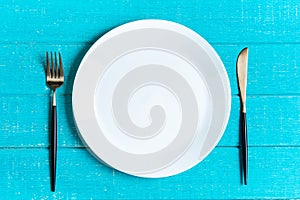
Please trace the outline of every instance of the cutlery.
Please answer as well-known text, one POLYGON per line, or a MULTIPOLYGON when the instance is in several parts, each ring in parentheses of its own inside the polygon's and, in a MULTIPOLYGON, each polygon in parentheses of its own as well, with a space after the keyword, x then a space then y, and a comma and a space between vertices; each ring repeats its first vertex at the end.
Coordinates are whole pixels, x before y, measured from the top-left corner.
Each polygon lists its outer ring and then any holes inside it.
POLYGON ((238 82, 240 94, 241 103, 242 111, 241 115, 242 129, 241 143, 242 145, 242 165, 244 176, 244 184, 247 185, 248 173, 248 150, 247 133, 246 112, 246 96, 247 78, 248 58, 248 48, 244 48, 240 53, 237 60, 237 72, 238 82))
POLYGON ((51 191, 55 191, 56 173, 57 150, 57 122, 56 101, 56 89, 60 87, 63 84, 64 80, 64 75, 62 62, 62 58, 60 53, 58 53, 59 60, 59 65, 58 63, 57 54, 55 51, 54 53, 54 57, 51 51, 50 56, 50 60, 49 57, 48 52, 46 52, 46 84, 52 89, 53 93, 52 107, 51 130, 52 133, 51 138, 51 145, 50 149, 51 165, 50 171, 51 179, 51 191))

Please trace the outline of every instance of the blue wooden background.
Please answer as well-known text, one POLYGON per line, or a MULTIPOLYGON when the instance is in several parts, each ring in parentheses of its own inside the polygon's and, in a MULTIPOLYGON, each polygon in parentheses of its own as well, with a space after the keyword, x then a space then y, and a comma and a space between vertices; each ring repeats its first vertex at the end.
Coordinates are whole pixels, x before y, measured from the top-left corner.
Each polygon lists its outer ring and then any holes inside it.
POLYGON ((1 199, 154 199, 252 199, 273 198, 277 199, 300 198, 300 1, 250 0, 223 0, 219 1, 197 0, 108 0, 104 1, 90 0, 79 1, 43 0, 1 0, 0 5, 0 161, 0 189, 1 199), (89 154, 80 141, 76 132, 72 115, 71 100, 73 82, 79 63, 90 46, 102 35, 109 30, 121 24, 135 20, 149 18, 165 19, 180 23, 194 30, 210 42, 222 59, 228 72, 232 89, 232 110, 228 126, 222 140, 209 156, 197 166, 182 174, 165 179, 143 179, 127 175, 102 165, 89 154), (49 136, 48 131, 50 91, 46 86, 43 66, 45 51, 62 51, 67 78, 64 86, 58 91, 59 121, 59 134, 57 192, 50 192, 49 166, 49 136), (249 186, 241 185, 239 158, 239 102, 235 71, 235 64, 238 53, 245 46, 249 46, 248 114, 249 148, 249 186))

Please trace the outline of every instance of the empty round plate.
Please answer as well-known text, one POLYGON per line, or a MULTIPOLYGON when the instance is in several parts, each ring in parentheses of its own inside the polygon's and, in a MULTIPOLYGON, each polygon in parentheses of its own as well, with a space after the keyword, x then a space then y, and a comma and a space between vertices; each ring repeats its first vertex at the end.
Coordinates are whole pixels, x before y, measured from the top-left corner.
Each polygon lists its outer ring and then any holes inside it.
POLYGON ((228 121, 230 111, 231 99, 230 87, 226 71, 219 57, 212 47, 200 36, 191 30, 177 23, 161 20, 140 20, 120 26, 110 31, 99 39, 86 54, 79 67, 74 83, 72 101, 74 118, 82 140, 96 157, 113 168, 132 175, 144 177, 165 177, 180 173, 192 167, 201 161, 216 146, 224 131, 228 121))

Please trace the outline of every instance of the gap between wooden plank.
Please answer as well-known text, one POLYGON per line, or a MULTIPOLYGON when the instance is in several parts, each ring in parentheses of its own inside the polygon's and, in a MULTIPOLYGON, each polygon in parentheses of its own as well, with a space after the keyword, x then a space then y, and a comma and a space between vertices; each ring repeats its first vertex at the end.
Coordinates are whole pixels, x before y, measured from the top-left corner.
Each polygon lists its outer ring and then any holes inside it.
MULTIPOLYGON (((300 95, 300 93, 288 93, 284 94, 247 94, 247 97, 251 98, 260 97, 299 97, 300 95)), ((9 94, 2 94, 2 97, 36 97, 41 97, 48 96, 51 94, 41 94, 43 93, 37 94, 19 94, 11 93, 9 94)), ((72 96, 72 93, 58 93, 56 96, 66 97, 71 96, 72 96)), ((231 94, 232 97, 237 97, 240 95, 238 94, 231 94)))
MULTIPOLYGON (((49 149, 50 147, 50 146, 32 147, 12 146, 8 146, 10 147, 0 147, 0 150, 23 150, 40 149, 49 149)), ((271 146, 273 145, 259 146, 250 145, 247 147, 252 148, 300 148, 300 145, 290 146, 292 145, 283 145, 281 146, 277 145, 271 146)), ((86 149, 89 147, 79 146, 58 146, 59 149, 86 149)), ((214 148, 222 148, 226 149, 231 148, 235 149, 236 148, 240 148, 240 146, 217 146, 214 148)))
MULTIPOLYGON (((58 46, 65 45, 75 46, 80 45, 92 45, 97 41, 87 42, 71 42, 65 41, 61 43, 56 42, 58 41, 48 42, 42 42, 44 41, 38 42, 34 42, 30 41, 26 42, 20 41, 0 41, 0 45, 34 45, 32 44, 37 45, 60 45, 58 46)), ((228 46, 237 45, 300 45, 300 42, 229 42, 231 43, 226 42, 222 43, 223 42, 210 42, 211 45, 217 45, 215 46, 222 45, 228 46)), ((100 39, 101 37, 97 38, 100 39)))

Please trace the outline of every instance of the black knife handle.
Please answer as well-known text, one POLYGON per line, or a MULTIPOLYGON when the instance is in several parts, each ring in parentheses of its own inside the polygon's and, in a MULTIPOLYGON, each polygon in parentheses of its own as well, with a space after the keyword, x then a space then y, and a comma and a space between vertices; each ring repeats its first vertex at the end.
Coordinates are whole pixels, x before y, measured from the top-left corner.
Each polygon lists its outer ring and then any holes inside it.
POLYGON ((56 176, 56 170, 57 152, 57 117, 56 106, 53 105, 52 108, 52 129, 51 146, 51 191, 55 192, 56 176))
POLYGON ((242 155, 243 159, 242 164, 243 162, 244 179, 244 184, 247 185, 248 173, 248 149, 247 132, 247 126, 246 117, 246 113, 242 113, 242 155))

